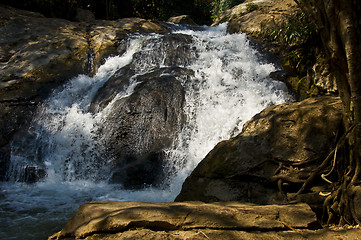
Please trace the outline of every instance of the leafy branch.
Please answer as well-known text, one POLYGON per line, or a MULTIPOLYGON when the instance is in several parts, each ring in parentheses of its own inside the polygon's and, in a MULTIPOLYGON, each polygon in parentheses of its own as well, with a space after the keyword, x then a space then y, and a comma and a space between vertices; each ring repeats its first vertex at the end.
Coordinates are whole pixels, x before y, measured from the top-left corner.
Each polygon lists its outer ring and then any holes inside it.
POLYGON ((268 40, 280 42, 283 45, 291 45, 296 44, 296 45, 304 43, 311 38, 316 34, 316 25, 309 20, 304 12, 297 10, 291 17, 288 22, 279 24, 275 24, 274 26, 270 27, 266 30, 265 36, 268 40))

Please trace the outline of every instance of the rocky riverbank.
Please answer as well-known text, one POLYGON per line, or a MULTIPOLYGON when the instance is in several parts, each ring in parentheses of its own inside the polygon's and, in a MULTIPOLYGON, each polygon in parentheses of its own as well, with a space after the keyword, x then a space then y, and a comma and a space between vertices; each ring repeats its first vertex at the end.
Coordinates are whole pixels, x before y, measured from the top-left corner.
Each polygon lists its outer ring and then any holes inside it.
MULTIPOLYGON (((338 97, 318 97, 299 102, 269 107, 250 120, 238 136, 218 144, 199 165, 186 181, 176 201, 201 201, 205 202, 228 201, 224 203, 181 202, 175 203, 145 203, 99 202, 83 205, 69 221, 62 231, 54 235, 49 239, 125 239, 129 238, 180 239, 309 239, 327 238, 332 239, 353 239, 360 234, 360 229, 319 229, 319 221, 328 216, 322 216, 323 201, 330 191, 330 184, 320 176, 325 173, 318 166, 329 163, 341 123, 341 103, 338 97)), ((0 180, 4 180, 10 157, 10 140, 23 137, 21 131, 28 125, 36 109, 54 90, 68 79, 79 74, 92 75, 108 55, 124 52, 122 42, 128 32, 167 33, 169 24, 139 19, 124 19, 117 21, 72 22, 60 19, 48 19, 38 14, 0 6, 1 60, 0 89, 0 180)), ((161 70, 142 76, 144 82, 137 90, 151 92, 150 98, 142 101, 134 94, 136 104, 122 112, 132 125, 122 125, 126 131, 111 131, 115 140, 125 134, 131 143, 134 137, 130 127, 140 128, 141 123, 133 119, 138 112, 148 108, 155 109, 161 104, 163 108, 157 113, 147 111, 149 118, 165 120, 164 126, 157 122, 154 129, 146 128, 153 145, 141 152, 141 159, 148 158, 147 153, 154 157, 156 166, 161 166, 159 147, 160 142, 166 145, 171 141, 169 137, 182 125, 182 114, 172 110, 181 108, 184 98, 159 94, 164 87, 175 89, 171 92, 182 92, 182 88, 167 75, 167 70, 182 74, 188 70, 178 68, 161 70), (166 81, 155 81, 154 78, 166 81)), ((259 18, 271 18, 280 22, 297 8, 290 2, 276 7, 279 1, 253 1, 260 6, 250 12, 245 4, 238 6, 227 20, 231 21, 229 32, 244 31, 259 39, 266 23, 259 18)), ((296 84, 294 90, 303 98, 323 92, 332 94, 336 91, 321 60, 311 64, 312 71, 306 71, 306 75, 302 75, 297 61, 289 56, 283 56, 287 79, 296 84), (310 91, 316 85, 318 92, 310 91), (324 84, 316 84, 320 78, 324 84), (308 81, 304 90, 304 80, 308 81)), ((114 87, 122 86, 122 79, 118 75, 102 88, 93 102, 92 111, 97 112, 114 94, 114 87)), ((35 170, 29 169, 32 182, 38 180, 42 175, 35 170)), ((110 146, 114 149, 128 147, 121 140, 110 146)), ((178 61, 184 54, 180 51, 176 56, 168 61, 178 61)), ((117 181, 123 173, 113 175, 113 180, 117 181)), ((127 102, 122 100, 119 108, 127 106, 127 102)), ((116 123, 119 116, 107 119, 116 123)), ((141 175, 149 177, 148 172, 142 171, 141 175)), ((145 183, 143 178, 135 186, 145 183)), ((171 43, 180 39, 169 39, 171 43)), ((123 183, 133 180, 122 179, 123 183)), ((134 149, 128 149, 131 155, 134 149)))

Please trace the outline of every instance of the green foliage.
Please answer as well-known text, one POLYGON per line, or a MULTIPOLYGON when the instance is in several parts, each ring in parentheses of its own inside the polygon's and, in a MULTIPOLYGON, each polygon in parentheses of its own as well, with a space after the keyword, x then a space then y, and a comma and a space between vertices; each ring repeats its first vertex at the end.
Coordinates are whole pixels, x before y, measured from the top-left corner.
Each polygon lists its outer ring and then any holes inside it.
POLYGON ((244 2, 244 0, 213 0, 211 3, 211 8, 212 6, 211 12, 211 16, 212 20, 214 20, 220 16, 224 11, 233 7, 244 2))
POLYGON ((247 12, 251 12, 256 10, 259 9, 259 6, 256 4, 252 2, 248 3, 246 5, 246 10, 247 12))
POLYGON ((42 13, 47 17, 53 17, 64 18, 72 20, 74 18, 77 8, 87 9, 93 12, 97 19, 108 19, 113 20, 126 17, 137 17, 156 20, 167 20, 169 17, 186 14, 191 16, 198 24, 210 24, 211 20, 210 16, 212 0, 174 0, 170 1, 166 0, 15 0, 2 0, 2 4, 9 5, 14 7, 42 13))
POLYGON ((71 9, 71 4, 76 0, 63 1, 65 0, 15 0, 17 1, 11 0, 4 0, 1 4, 9 5, 17 8, 24 9, 32 11, 39 12, 48 17, 67 17, 74 13, 75 13, 75 9, 71 9))
POLYGON ((271 41, 277 41, 284 45, 300 44, 304 43, 311 38, 316 35, 316 27, 307 17, 303 11, 297 11, 290 19, 288 22, 273 26, 266 31, 266 37, 271 41))

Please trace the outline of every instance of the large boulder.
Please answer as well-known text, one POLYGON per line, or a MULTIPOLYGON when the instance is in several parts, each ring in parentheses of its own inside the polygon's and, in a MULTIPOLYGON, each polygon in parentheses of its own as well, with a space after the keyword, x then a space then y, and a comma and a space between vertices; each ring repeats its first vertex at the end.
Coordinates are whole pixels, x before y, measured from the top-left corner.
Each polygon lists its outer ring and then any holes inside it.
POLYGON ((171 147, 184 123, 183 106, 185 94, 180 81, 176 78, 186 77, 194 73, 191 70, 175 67, 169 68, 161 68, 145 74, 134 77, 134 71, 128 68, 123 68, 101 88, 92 105, 93 111, 99 111, 106 106, 109 107, 110 114, 105 119, 106 124, 100 127, 101 136, 106 147, 106 151, 109 155, 108 159, 113 159, 110 165, 113 165, 113 174, 110 180, 114 183, 122 183, 125 188, 141 188, 147 185, 151 185, 155 186, 161 184, 166 177, 167 173, 165 167, 167 163, 165 159, 165 149, 171 147), (122 97, 114 101, 116 88, 126 88, 133 84, 129 81, 133 81, 134 89, 130 96, 122 97), (110 107, 108 103, 113 100, 114 102, 110 107))
POLYGON ((0 165, 0 180, 2 180, 8 164, 10 154, 8 145, 14 134, 21 128, 25 128, 31 120, 37 104, 47 97, 50 93, 52 89, 62 84, 65 80, 78 74, 87 72, 88 54, 88 46, 84 28, 79 28, 79 26, 68 21, 59 19, 46 19, 42 15, 14 9, 8 7, 0 6, 0 33, 1 37, 0 46, 0 117, 0 165))
POLYGON ((168 175, 165 150, 171 146, 177 138, 184 121, 183 106, 185 95, 182 83, 194 75, 192 70, 176 66, 186 66, 195 58, 189 50, 192 37, 181 34, 168 34, 161 36, 148 38, 143 40, 144 46, 153 46, 152 50, 147 47, 134 54, 131 63, 117 71, 98 91, 89 108, 93 113, 97 113, 107 108, 108 115, 105 120, 105 124, 98 129, 109 158, 113 160, 109 164, 114 169, 110 181, 114 183, 122 183, 124 187, 128 189, 141 188, 145 186, 159 186, 168 175), (119 97, 125 91, 127 96, 119 97))
POLYGON ((275 239, 280 234, 293 239, 297 237, 301 238, 303 234, 300 229, 315 229, 317 225, 315 215, 307 204, 258 206, 250 204, 243 204, 234 202, 209 204, 198 202, 172 203, 108 202, 95 202, 82 205, 67 223, 61 231, 53 235, 50 239, 166 239, 262 239, 266 234, 273 236, 265 239, 275 239), (298 231, 286 233, 290 229, 298 231))
POLYGON ((246 0, 241 4, 237 5, 231 9, 227 10, 218 18, 214 21, 213 25, 217 25, 221 23, 229 21, 228 30, 231 33, 240 32, 244 32, 251 35, 256 36, 261 36, 267 29, 277 25, 287 20, 298 8, 297 3, 293 0, 275 0, 271 1, 267 0, 246 0))
MULTIPOLYGON (((342 104, 340 99, 336 97, 321 97, 308 99, 301 102, 289 103, 268 107, 245 124, 241 133, 232 139, 219 143, 200 163, 186 180, 179 195, 177 196, 176 201, 190 201, 197 200, 206 202, 221 201, 239 201, 265 204, 276 203, 281 203, 292 198, 309 176, 315 171, 333 149, 342 120, 342 104)), ((313 188, 309 190, 302 200, 317 206, 321 191, 327 190, 330 186, 318 174, 313 183, 313 188)))

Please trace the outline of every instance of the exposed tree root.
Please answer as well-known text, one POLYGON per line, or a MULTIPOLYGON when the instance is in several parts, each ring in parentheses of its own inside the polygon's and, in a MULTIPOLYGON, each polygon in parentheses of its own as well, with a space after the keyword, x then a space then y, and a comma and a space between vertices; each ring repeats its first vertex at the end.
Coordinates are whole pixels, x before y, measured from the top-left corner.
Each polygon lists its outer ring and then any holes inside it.
POLYGON ((335 147, 317 168, 310 174, 306 180, 300 179, 299 175, 281 174, 281 170, 285 168, 292 172, 293 169, 287 167, 282 164, 277 168, 271 180, 277 182, 278 190, 285 201, 290 201, 287 197, 287 193, 283 188, 284 183, 303 183, 291 200, 295 200, 300 195, 304 193, 314 185, 316 180, 322 179, 332 187, 332 192, 320 192, 320 196, 324 197, 323 214, 321 221, 327 224, 351 225, 356 224, 361 225, 360 215, 357 214, 359 206, 355 206, 354 198, 357 194, 361 194, 360 180, 361 172, 361 162, 360 158, 361 150, 355 146, 361 146, 361 125, 354 124, 341 136, 337 142, 335 147))
POLYGON ((325 206, 328 217, 327 224, 335 223, 341 225, 346 225, 361 224, 359 217, 356 212, 354 200, 356 192, 356 187, 360 185, 360 149, 355 146, 360 146, 361 130, 360 125, 354 125, 346 132, 344 139, 340 140, 337 147, 341 149, 342 153, 339 157, 338 162, 334 161, 333 169, 337 169, 337 177, 338 181, 333 184, 333 192, 335 193, 330 196, 331 198, 325 200, 325 206))
POLYGON ((319 167, 312 173, 304 183, 297 193, 296 196, 302 193, 313 183, 317 176, 321 175, 322 178, 327 182, 331 184, 333 183, 327 179, 324 178, 328 176, 333 172, 336 164, 337 154, 337 149, 345 144, 345 143, 349 136, 355 128, 355 126, 352 126, 339 140, 336 145, 336 146, 329 154, 319 167), (331 170, 326 174, 320 174, 330 165, 331 161, 333 155, 333 162, 331 170))
POLYGON ((336 160, 338 145, 336 145, 336 147, 333 152, 335 153, 333 154, 334 156, 331 170, 326 174, 321 174, 321 178, 327 182, 331 184, 334 182, 332 182, 325 177, 327 177, 332 173, 334 169, 336 164, 336 160))

